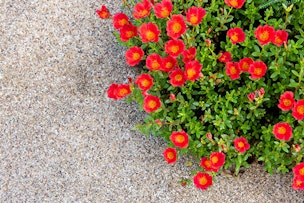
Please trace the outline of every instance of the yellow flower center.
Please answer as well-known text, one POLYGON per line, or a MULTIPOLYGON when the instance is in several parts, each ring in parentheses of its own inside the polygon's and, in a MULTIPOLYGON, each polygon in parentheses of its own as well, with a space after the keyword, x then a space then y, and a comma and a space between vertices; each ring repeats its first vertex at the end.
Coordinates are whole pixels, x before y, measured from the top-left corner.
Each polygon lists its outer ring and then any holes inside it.
POLYGON ((196 15, 192 14, 190 18, 190 22, 193 24, 196 24, 198 21, 198 17, 196 15))
POLYGON ((174 53, 177 53, 179 50, 179 46, 175 46, 177 45, 171 47, 171 51, 174 53))
POLYGON ((151 31, 147 31, 146 36, 147 39, 149 40, 153 40, 155 37, 155 33, 151 31))
POLYGON ((148 103, 148 106, 151 108, 155 108, 157 105, 156 101, 152 100, 151 99, 148 103))
POLYGON ((211 167, 211 164, 209 160, 207 160, 204 162, 206 167, 211 167))
POLYGON ((175 157, 173 152, 169 152, 168 154, 167 152, 167 158, 169 159, 173 159, 175 157))
POLYGON ((236 74, 237 72, 237 70, 235 66, 231 66, 230 71, 231 74, 236 74))
POLYGON ((275 42, 279 44, 280 43, 282 43, 282 39, 277 36, 275 38, 275 42))
POLYGON ((265 31, 261 33, 260 38, 261 40, 265 41, 269 39, 269 32, 267 31, 265 31))
POLYGON ((301 106, 298 106, 296 110, 299 114, 303 115, 304 113, 304 105, 299 105, 301 106))
POLYGON ((146 87, 150 85, 150 81, 146 79, 144 79, 141 84, 142 84, 142 86, 146 87))
POLYGON ((174 77, 176 81, 181 81, 183 77, 181 76, 183 75, 179 74, 174 77))
POLYGON ((231 0, 230 3, 233 7, 237 7, 238 5, 238 1, 236 0, 231 0))
POLYGON ((181 31, 182 27, 180 23, 175 22, 172 27, 174 33, 179 33, 181 31))
POLYGON ((245 146, 243 142, 238 142, 238 144, 237 144, 239 148, 243 148, 245 146))
POLYGON ((173 65, 171 62, 167 62, 165 65, 165 66, 167 69, 171 69, 173 65))
POLYGON ((187 75, 190 79, 191 78, 196 74, 196 71, 192 69, 188 69, 187 71, 187 75))
POLYGON ((302 181, 298 180, 296 180, 296 185, 299 186, 302 184, 302 181))
POLYGON ((133 36, 134 34, 134 32, 132 31, 127 31, 126 34, 127 37, 129 38, 133 36))
POLYGON ((122 19, 118 21, 118 23, 121 27, 122 26, 128 23, 129 22, 125 19, 122 19))
POLYGON ((208 182, 206 177, 204 176, 199 179, 199 184, 202 185, 206 185, 207 183, 208 182))
POLYGON ((138 53, 133 53, 133 60, 138 60, 140 58, 140 54, 138 53))
POLYGON ((284 98, 283 103, 285 106, 290 106, 291 105, 291 101, 289 99, 285 99, 284 98))
POLYGON ((141 11, 137 14, 142 17, 143 17, 147 15, 148 14, 148 10, 145 9, 141 11))
POLYGON ((279 127, 278 129, 278 133, 281 134, 285 134, 286 132, 286 128, 284 127, 279 127))
POLYGON ((262 71, 262 69, 260 68, 255 68, 254 70, 254 74, 257 75, 261 75, 262 71))
POLYGON ((169 12, 167 8, 162 8, 161 11, 160 15, 163 17, 168 17, 169 16, 169 12))
POLYGON ((175 142, 181 143, 185 141, 185 137, 182 135, 177 135, 175 140, 177 141, 175 142))
POLYGON ((235 31, 231 36, 231 40, 235 42, 238 41, 239 38, 237 33, 235 31))
POLYGON ((128 93, 128 90, 124 88, 119 90, 119 95, 122 96, 128 93))
POLYGON ((246 71, 249 69, 249 63, 245 62, 242 64, 242 69, 246 71))
POLYGON ((218 161, 218 157, 214 156, 211 158, 211 162, 213 163, 217 163, 218 161))

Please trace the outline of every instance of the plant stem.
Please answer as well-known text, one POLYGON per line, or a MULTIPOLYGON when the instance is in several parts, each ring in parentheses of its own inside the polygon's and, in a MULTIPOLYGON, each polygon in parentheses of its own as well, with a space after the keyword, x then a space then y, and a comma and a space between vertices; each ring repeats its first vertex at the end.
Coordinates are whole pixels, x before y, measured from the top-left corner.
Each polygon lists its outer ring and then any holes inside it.
POLYGON ((234 7, 230 7, 229 11, 222 22, 221 23, 220 29, 219 29, 220 31, 223 27, 225 23, 225 22, 229 16, 233 8, 234 7))

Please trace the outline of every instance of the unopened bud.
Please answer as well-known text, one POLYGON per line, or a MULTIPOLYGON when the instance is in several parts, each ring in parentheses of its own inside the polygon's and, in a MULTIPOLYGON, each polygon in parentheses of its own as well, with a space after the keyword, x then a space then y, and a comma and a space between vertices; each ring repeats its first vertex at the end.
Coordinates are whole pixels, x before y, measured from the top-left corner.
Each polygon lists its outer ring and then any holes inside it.
POLYGON ((176 99, 175 95, 174 94, 170 94, 170 99, 171 101, 175 101, 176 99))
POLYGON ((156 118, 155 123, 161 127, 162 126, 162 122, 158 119, 157 120, 156 118))
POLYGON ((210 47, 211 45, 211 40, 210 39, 206 39, 205 42, 207 47, 210 47))

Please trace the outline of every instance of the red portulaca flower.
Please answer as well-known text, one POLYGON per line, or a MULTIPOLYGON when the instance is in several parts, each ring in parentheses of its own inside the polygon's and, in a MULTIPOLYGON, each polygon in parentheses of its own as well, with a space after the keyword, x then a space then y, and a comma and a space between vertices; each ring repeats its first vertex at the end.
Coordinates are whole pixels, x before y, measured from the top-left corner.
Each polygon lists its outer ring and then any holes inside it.
POLYGON ((242 29, 243 28, 238 28, 238 27, 236 28, 232 28, 228 30, 227 35, 230 39, 232 43, 232 44, 241 43, 239 42, 244 42, 245 38, 245 34, 242 29))
POLYGON ((278 106, 282 111, 287 111, 292 109, 295 101, 294 98, 294 93, 290 91, 287 91, 283 93, 280 97, 279 103, 278 106))
POLYGON ((171 164, 176 162, 177 156, 177 152, 175 148, 169 148, 165 149, 163 153, 164 157, 168 164, 171 164))
POLYGON ((250 65, 254 62, 252 58, 244 58, 240 60, 239 63, 239 67, 242 73, 243 72, 248 72, 250 65))
POLYGON ((304 162, 297 164, 293 169, 294 176, 298 178, 299 179, 304 181, 304 162))
POLYGON ((290 123, 285 122, 281 122, 276 124, 273 126, 273 133, 277 139, 282 140, 289 141, 291 139, 292 135, 292 127, 288 124, 290 123))
POLYGON ((170 80, 170 84, 175 87, 181 86, 185 84, 186 80, 186 78, 185 74, 182 70, 178 68, 178 69, 173 70, 169 76, 170 80))
POLYGON ((253 62, 250 66, 248 70, 251 75, 252 80, 253 79, 257 79, 261 78, 265 75, 267 68, 267 67, 265 63, 261 61, 256 61, 258 62, 253 62))
POLYGON ((272 39, 272 43, 278 46, 281 46, 282 44, 287 42, 288 37, 288 33, 286 31, 282 30, 277 30, 275 33, 274 39, 273 37, 272 39))
POLYGON ((96 12, 101 19, 105 19, 110 17, 110 14, 106 6, 102 5, 101 9, 100 10, 96 10, 96 12))
POLYGON ((149 112, 147 113, 153 112, 160 108, 161 106, 161 102, 159 97, 150 95, 146 95, 144 99, 143 109, 147 112, 149 112))
POLYGON ((173 6, 171 0, 162 0, 162 2, 161 3, 157 3, 154 7, 155 16, 159 18, 165 18, 169 17, 170 13, 172 12, 173 6))
POLYGON ((153 85, 153 79, 151 75, 149 74, 142 74, 140 75, 139 75, 135 81, 135 85, 136 83, 140 89, 144 91, 146 91, 150 89, 153 85))
POLYGON ((144 55, 144 50, 143 52, 142 48, 135 46, 132 47, 128 50, 127 50, 125 55, 126 61, 129 66, 134 66, 138 64, 144 55))
POLYGON ((166 56, 168 57, 164 57, 162 60, 161 70, 166 72, 170 72, 175 68, 177 64, 177 60, 174 58, 170 56, 166 56))
POLYGON ((156 70, 160 70, 162 63, 162 59, 160 55, 159 54, 153 53, 154 54, 150 54, 146 59, 146 64, 147 68, 151 71, 156 70))
POLYGON ((211 161, 207 158, 209 157, 204 157, 202 158, 201 158, 200 162, 200 166, 204 168, 205 171, 214 171, 212 172, 216 171, 211 167, 211 161))
POLYGON ((129 19, 127 15, 123 13, 118 13, 114 15, 113 18, 113 25, 115 29, 119 29, 123 27, 125 25, 129 24, 129 19))
POLYGON ((297 177, 294 177, 293 184, 292 183, 292 188, 296 190, 304 190, 304 180, 297 177))
POLYGON ((133 37, 137 36, 137 27, 131 24, 127 24, 123 26, 120 30, 120 39, 124 42, 126 42, 133 37))
POLYGON ((195 80, 199 78, 201 72, 202 66, 199 62, 200 61, 195 60, 190 62, 189 62, 185 64, 185 75, 187 80, 195 81, 195 80))
POLYGON ((246 0, 225 0, 225 2, 228 6, 239 9, 244 5, 245 1, 246 0))
POLYGON ((237 150, 242 153, 246 151, 250 148, 250 144, 247 142, 246 138, 242 137, 240 138, 236 138, 234 141, 234 146, 236 149, 237 150))
POLYGON ((225 161, 225 154, 222 152, 214 152, 212 153, 211 153, 210 157, 211 167, 215 170, 213 171, 218 172, 219 169, 224 165, 225 161))
POLYGON ((194 185, 198 188, 204 190, 208 188, 208 187, 212 185, 212 176, 208 175, 210 174, 204 173, 199 171, 194 177, 193 180, 194 185))
POLYGON ((226 74, 233 80, 240 78, 240 73, 241 71, 239 67, 239 63, 237 62, 227 62, 226 65, 226 74))
POLYGON ((251 93, 247 95, 247 97, 252 103, 255 98, 255 93, 251 93))
POLYGON ((183 60, 181 60, 185 63, 186 63, 193 60, 194 58, 195 60, 196 53, 196 49, 195 47, 191 47, 187 50, 185 50, 182 52, 183 60))
POLYGON ((170 138, 170 139, 175 146, 181 148, 187 148, 188 146, 188 142, 189 142, 188 138, 188 134, 184 131, 175 132, 177 131, 173 132, 172 133, 169 138, 170 138))
POLYGON ((121 85, 116 84, 112 84, 108 89, 107 91, 108 97, 113 99, 116 100, 120 99, 125 97, 131 93, 130 85, 128 84, 119 84, 121 85))
POLYGON ((304 118, 304 98, 303 100, 299 100, 294 104, 294 108, 292 110, 292 115, 295 119, 299 120, 303 120, 304 118))
POLYGON ((165 44, 165 49, 166 53, 167 53, 174 58, 177 58, 179 55, 180 54, 184 51, 185 47, 185 45, 183 41, 181 40, 175 40, 174 39, 167 41, 165 44))
POLYGON ((150 14, 151 4, 148 0, 143 0, 143 2, 140 2, 138 3, 134 6, 133 15, 135 19, 140 19, 146 17, 150 14))
POLYGON ((170 20, 167 21, 167 25, 166 29, 167 31, 167 35, 172 38, 175 39, 179 38, 180 36, 186 32, 186 24, 185 24, 183 16, 180 14, 176 15, 173 15, 170 20))
POLYGON ((156 25, 151 22, 147 23, 143 23, 139 28, 139 31, 141 39, 143 43, 150 42, 158 42, 159 38, 160 31, 156 25))
POLYGON ((190 7, 186 13, 186 18, 189 23, 194 26, 195 26, 201 23, 202 20, 206 14, 206 12, 203 8, 197 7, 191 7, 191 9, 190 7))
POLYGON ((275 36, 275 31, 274 27, 267 25, 263 25, 265 26, 258 26, 254 33, 256 38, 257 38, 260 44, 263 45, 264 45, 272 41, 275 36))
POLYGON ((232 61, 232 55, 228 52, 225 52, 221 53, 221 54, 218 60, 221 62, 225 63, 228 62, 232 61))

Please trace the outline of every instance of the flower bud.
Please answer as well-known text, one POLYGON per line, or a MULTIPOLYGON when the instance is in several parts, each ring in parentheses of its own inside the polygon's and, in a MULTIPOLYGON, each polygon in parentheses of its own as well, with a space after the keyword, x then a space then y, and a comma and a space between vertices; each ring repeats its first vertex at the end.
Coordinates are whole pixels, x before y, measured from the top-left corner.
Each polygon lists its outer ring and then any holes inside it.
POLYGON ((209 131, 206 135, 206 136, 210 141, 214 140, 212 138, 212 135, 209 131))
POLYGON ((210 47, 211 45, 211 40, 210 39, 206 39, 205 42, 207 47, 210 47))
POLYGON ((161 127, 162 126, 162 122, 158 119, 156 119, 155 122, 157 125, 161 127))
POLYGON ((176 99, 175 95, 174 94, 170 94, 170 99, 171 101, 175 101, 176 99))

